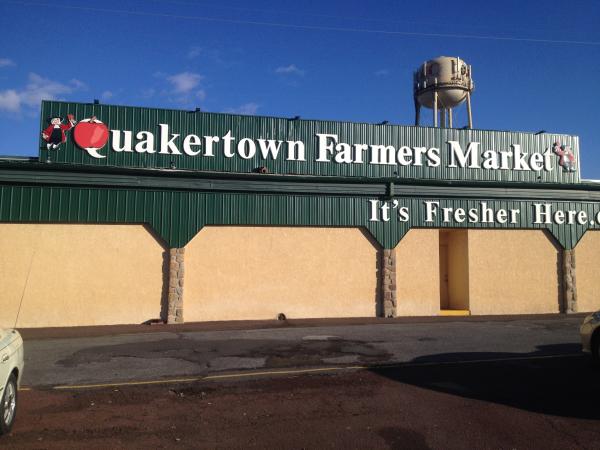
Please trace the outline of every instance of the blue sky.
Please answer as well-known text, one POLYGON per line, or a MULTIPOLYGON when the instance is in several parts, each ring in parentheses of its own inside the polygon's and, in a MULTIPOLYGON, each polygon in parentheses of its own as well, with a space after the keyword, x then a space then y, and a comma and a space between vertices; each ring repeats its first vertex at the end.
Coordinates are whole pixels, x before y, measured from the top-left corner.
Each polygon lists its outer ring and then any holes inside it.
MULTIPOLYGON (((102 103, 225 112, 349 121, 413 124, 412 73, 423 61, 440 55, 459 56, 472 65, 476 88, 473 98, 474 128, 565 133, 580 135, 582 177, 600 180, 600 2, 591 0, 474 2, 330 1, 127 0, 101 2, 0 0, 0 155, 37 155, 41 98, 88 102, 98 98, 102 103)), ((463 107, 455 113, 455 124, 467 123, 463 107)), ((425 111, 425 119, 431 120, 430 111, 425 111)))

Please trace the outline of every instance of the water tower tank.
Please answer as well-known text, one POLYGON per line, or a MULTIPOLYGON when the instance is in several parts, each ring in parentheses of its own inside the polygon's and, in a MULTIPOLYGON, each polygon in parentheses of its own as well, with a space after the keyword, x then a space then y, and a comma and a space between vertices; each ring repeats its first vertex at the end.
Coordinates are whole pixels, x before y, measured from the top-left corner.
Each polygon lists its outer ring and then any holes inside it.
POLYGON ((442 126, 446 126, 446 118, 448 118, 452 128, 452 110, 466 100, 469 117, 469 128, 473 127, 470 108, 470 94, 475 89, 471 74, 471 67, 458 57, 439 56, 422 64, 414 74, 414 81, 413 88, 417 120, 419 120, 419 109, 423 106, 434 110, 434 126, 437 126, 437 113, 440 112, 442 126))

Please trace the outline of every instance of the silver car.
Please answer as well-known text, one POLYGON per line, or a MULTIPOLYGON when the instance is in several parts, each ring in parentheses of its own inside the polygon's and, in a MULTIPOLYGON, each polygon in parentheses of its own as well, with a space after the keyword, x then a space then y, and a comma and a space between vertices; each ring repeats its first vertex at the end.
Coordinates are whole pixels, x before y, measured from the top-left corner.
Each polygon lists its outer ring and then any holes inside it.
POLYGON ((18 390, 22 376, 24 363, 23 341, 21 336, 16 330, 12 329, 7 330, 0 328, 0 434, 4 434, 10 432, 16 416, 18 395, 18 390))
POLYGON ((585 318, 583 323, 580 328, 580 332, 583 350, 585 352, 591 353, 592 357, 595 362, 600 362, 600 311, 598 311, 585 318))

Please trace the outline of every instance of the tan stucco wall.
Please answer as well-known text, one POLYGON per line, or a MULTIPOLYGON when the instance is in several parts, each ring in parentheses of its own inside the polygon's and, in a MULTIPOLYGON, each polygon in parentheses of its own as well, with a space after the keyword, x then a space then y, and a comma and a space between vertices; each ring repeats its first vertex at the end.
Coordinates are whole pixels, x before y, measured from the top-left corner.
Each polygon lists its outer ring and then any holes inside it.
POLYGON ((204 227, 186 247, 185 262, 185 283, 183 303, 184 317, 187 322, 196 321, 257 319, 275 319, 278 313, 283 313, 289 318, 332 317, 374 317, 376 313, 377 285, 376 273, 378 252, 376 246, 360 229, 336 228, 269 227, 204 227))
POLYGON ((446 233, 448 248, 448 274, 449 280, 448 284, 449 298, 448 309, 469 310, 469 260, 468 253, 469 249, 468 234, 471 231, 463 230, 453 230, 446 233))
POLYGON ((163 247, 143 225, 8 224, 0 224, 0 279, 2 283, 2 293, 0 297, 0 326, 13 327, 22 295, 23 299, 17 327, 97 325, 139 323, 160 316, 163 284, 163 247))
POLYGON ((587 231, 575 248, 577 299, 577 307, 579 312, 588 312, 600 310, 600 231, 587 231))
POLYGON ((533 230, 468 230, 469 248, 469 306, 472 314, 515 314, 538 313, 559 313, 558 249, 543 231, 533 230))
POLYGON ((439 250, 439 230, 411 229, 398 244, 396 248, 397 316, 420 316, 437 315, 440 309, 439 250))

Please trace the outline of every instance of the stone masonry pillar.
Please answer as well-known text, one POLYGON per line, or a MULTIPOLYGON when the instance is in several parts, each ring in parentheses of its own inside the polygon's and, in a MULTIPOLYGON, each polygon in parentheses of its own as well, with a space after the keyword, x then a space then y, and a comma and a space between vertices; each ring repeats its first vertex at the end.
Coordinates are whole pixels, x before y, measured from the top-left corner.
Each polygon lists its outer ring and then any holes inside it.
POLYGON ((383 306, 383 313, 384 317, 396 317, 396 303, 397 299, 396 286, 396 254, 395 249, 383 249, 382 262, 382 268, 381 272, 382 280, 383 306))
POLYGON ((183 323, 183 298, 184 276, 184 258, 185 248, 171 248, 169 251, 170 256, 169 269, 169 283, 168 298, 167 319, 167 323, 183 323))
POLYGON ((575 313, 578 311, 577 302, 576 275, 576 269, 575 250, 562 250, 562 266, 563 284, 564 312, 568 314, 571 313, 575 313))

